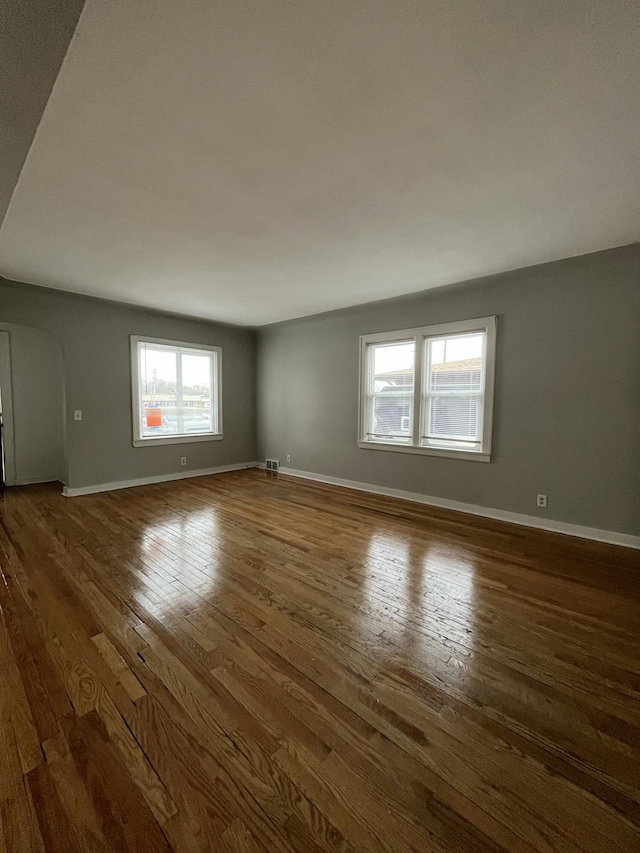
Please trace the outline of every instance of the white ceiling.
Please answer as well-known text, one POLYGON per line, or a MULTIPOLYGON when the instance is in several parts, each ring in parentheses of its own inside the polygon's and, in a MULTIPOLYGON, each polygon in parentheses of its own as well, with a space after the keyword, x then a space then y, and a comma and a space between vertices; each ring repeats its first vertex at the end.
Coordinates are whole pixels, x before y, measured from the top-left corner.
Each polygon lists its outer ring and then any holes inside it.
POLYGON ((221 0, 88 0, 0 231, 0 271, 5 277, 224 321, 257 325, 400 294, 631 242, 640 238, 640 4, 633 0, 221 0))

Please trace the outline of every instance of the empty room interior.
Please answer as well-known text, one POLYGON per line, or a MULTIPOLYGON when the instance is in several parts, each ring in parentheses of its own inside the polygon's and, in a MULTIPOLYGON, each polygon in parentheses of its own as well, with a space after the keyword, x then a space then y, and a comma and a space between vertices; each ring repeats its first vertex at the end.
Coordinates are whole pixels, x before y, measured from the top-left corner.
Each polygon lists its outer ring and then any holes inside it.
POLYGON ((636 0, 180 0, 5 0, 0 21, 0 853, 476 853, 638 853, 640 849, 640 6, 636 0))

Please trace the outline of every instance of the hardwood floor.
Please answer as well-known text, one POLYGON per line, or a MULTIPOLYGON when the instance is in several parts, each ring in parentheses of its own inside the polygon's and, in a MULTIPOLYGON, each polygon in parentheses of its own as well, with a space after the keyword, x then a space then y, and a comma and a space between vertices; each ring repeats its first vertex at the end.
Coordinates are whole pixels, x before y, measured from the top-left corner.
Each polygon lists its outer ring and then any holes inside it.
POLYGON ((256 471, 245 471, 65 500, 52 485, 6 490, 0 513, 0 816, 0 851, 364 851, 617 851, 640 851, 640 553, 256 471))

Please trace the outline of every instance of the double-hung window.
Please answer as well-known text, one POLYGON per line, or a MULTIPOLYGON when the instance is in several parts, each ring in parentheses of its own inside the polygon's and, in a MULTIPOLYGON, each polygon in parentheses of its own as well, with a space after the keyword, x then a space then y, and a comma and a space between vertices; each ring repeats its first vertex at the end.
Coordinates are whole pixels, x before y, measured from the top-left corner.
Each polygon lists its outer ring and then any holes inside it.
POLYGON ((359 447, 465 458, 490 461, 491 443, 495 352, 496 317, 362 336, 361 341, 360 425, 359 447))
POLYGON ((180 443, 218 439, 222 438, 221 383, 221 348, 135 336, 131 336, 133 439, 134 446, 153 444, 180 443))

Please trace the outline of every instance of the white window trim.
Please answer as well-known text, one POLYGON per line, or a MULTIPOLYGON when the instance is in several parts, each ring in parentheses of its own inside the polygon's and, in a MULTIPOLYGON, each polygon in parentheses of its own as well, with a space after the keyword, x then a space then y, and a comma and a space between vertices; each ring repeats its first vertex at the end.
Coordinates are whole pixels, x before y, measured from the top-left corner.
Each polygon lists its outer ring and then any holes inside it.
POLYGON ((133 446, 138 447, 190 443, 223 439, 222 420, 222 347, 190 343, 152 337, 130 335, 132 407, 133 446), (140 404, 138 350, 138 343, 155 344, 172 347, 182 350, 191 350, 215 353, 215 374, 212 378, 215 386, 212 390, 212 396, 216 394, 217 423, 218 431, 188 435, 165 436, 161 438, 146 438, 141 435, 140 424, 140 404))
POLYGON ((488 462, 491 460, 495 373, 495 355, 497 318, 494 316, 456 322, 361 336, 360 343, 359 421, 358 448, 488 462), (480 450, 466 450, 420 446, 421 420, 425 415, 422 410, 423 388, 422 364, 426 338, 444 335, 471 332, 486 332, 486 363, 483 417, 482 445, 480 450), (370 344, 413 340, 415 344, 415 363, 413 409, 413 444, 399 444, 367 439, 366 407, 367 403, 367 349, 370 344))

